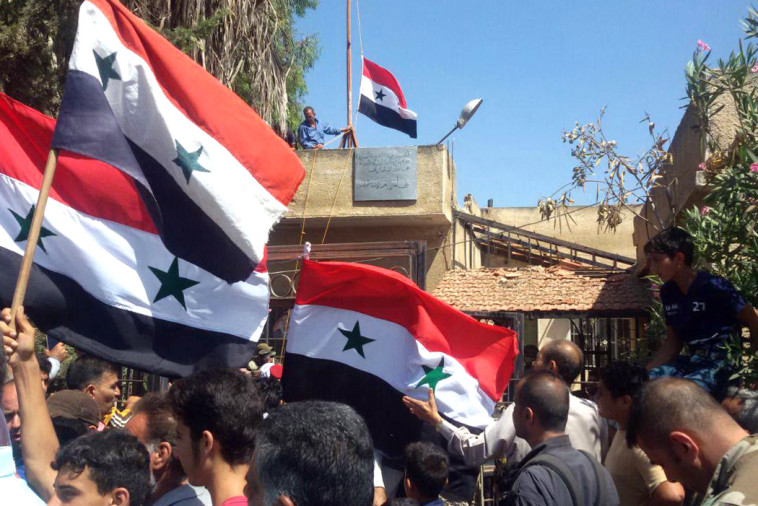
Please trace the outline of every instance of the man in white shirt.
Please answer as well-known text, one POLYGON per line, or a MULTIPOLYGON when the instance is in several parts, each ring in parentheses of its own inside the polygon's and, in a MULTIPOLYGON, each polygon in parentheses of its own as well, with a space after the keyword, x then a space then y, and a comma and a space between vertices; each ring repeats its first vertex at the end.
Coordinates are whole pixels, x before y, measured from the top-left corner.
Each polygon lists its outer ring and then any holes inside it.
MULTIPOLYGON (((463 458, 467 465, 476 466, 494 458, 508 457, 511 461, 520 461, 531 449, 527 442, 517 437, 513 421, 513 405, 509 406, 500 417, 478 435, 472 434, 464 427, 457 427, 442 418, 437 409, 433 391, 429 390, 429 400, 425 401, 404 397, 403 402, 416 417, 435 426, 436 430, 448 441, 448 451, 463 458)), ((607 450, 608 444, 608 434, 607 423, 599 415, 597 406, 594 402, 571 395, 569 402, 569 411, 566 431, 574 448, 586 451, 597 458, 600 463, 607 450)), ((583 352, 574 342, 566 341, 551 341, 540 350, 533 365, 533 370, 550 370, 559 375, 569 387, 579 375, 583 367, 583 352)))

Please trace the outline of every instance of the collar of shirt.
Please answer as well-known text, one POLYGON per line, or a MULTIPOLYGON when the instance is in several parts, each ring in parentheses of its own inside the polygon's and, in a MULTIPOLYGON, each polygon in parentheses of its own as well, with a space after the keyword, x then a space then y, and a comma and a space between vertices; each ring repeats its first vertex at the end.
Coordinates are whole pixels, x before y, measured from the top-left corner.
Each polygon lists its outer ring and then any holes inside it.
POLYGON ((206 489, 199 487, 194 487, 188 484, 184 484, 168 492, 158 499, 152 506, 170 506, 182 501, 198 497, 203 494, 207 493, 206 489))
POLYGON ((562 434, 562 435, 550 438, 541 443, 532 449, 532 451, 527 454, 522 461, 522 465, 524 464, 549 448, 572 447, 570 439, 567 434, 562 434))

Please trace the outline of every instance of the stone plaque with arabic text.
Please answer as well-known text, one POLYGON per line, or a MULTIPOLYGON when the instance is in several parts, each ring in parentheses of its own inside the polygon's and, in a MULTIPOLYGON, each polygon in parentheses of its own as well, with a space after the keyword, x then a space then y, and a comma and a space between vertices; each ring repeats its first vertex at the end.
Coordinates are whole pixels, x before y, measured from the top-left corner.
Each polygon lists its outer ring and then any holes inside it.
POLYGON ((371 148, 363 148, 355 150, 354 169, 354 202, 365 201, 417 200, 417 147, 371 148))

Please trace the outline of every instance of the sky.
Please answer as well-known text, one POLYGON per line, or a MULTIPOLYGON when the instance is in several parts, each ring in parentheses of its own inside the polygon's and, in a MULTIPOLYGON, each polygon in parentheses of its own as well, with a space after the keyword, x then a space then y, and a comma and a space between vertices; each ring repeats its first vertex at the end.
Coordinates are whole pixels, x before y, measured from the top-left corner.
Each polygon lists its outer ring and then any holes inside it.
MULTIPOLYGON (((361 40, 365 57, 390 70, 401 85, 409 108, 418 114, 418 139, 378 125, 363 115, 357 116, 356 131, 360 147, 420 145, 435 144, 453 127, 463 106, 471 99, 483 98, 483 104, 466 126, 449 137, 457 169, 457 198, 471 193, 482 207, 492 198, 496 207, 531 207, 569 181, 574 164, 569 146, 561 141, 562 132, 578 123, 594 122, 603 106, 607 108, 604 123, 607 138, 616 140, 621 152, 632 158, 651 145, 647 124, 639 121, 648 113, 658 128, 673 136, 683 114, 685 90, 684 68, 701 39, 712 47, 712 58, 727 58, 742 36, 741 22, 750 3, 736 0, 631 0, 514 1, 510 0, 359 0, 360 37, 356 4, 353 0, 353 109, 358 108, 361 40)), ((343 128, 347 122, 346 73, 346 1, 321 0, 320 5, 295 23, 300 35, 317 34, 322 54, 306 77, 308 92, 303 102, 313 106, 320 121, 343 128)), ((573 194, 577 206, 595 203, 595 188, 573 194)))

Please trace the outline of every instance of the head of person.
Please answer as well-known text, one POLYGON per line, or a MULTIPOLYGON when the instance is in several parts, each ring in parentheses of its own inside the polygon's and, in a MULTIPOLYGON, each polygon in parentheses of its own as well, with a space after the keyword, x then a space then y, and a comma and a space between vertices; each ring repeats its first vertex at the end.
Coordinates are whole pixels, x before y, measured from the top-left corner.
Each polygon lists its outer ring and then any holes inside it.
POLYGON ((270 363, 273 362, 276 355, 276 351, 269 345, 265 343, 259 343, 256 348, 256 360, 258 365, 261 366, 266 363, 270 363))
POLYGON ((529 442, 532 447, 550 437, 561 434, 565 431, 569 408, 569 391, 565 382, 553 372, 548 370, 535 371, 520 380, 517 385, 513 415, 513 419, 516 435, 529 442))
POLYGON ((307 122, 311 124, 315 122, 316 117, 314 109, 310 106, 306 106, 303 110, 304 117, 307 122))
POLYGON ((758 392, 744 388, 733 387, 729 387, 726 397, 722 402, 722 405, 725 409, 737 422, 741 426, 751 434, 758 433, 758 392))
POLYGON ((249 506, 299 506, 337 504, 348 504, 356 506, 370 506, 373 502, 373 444, 364 420, 350 407, 337 403, 321 401, 307 401, 286 404, 270 413, 259 428, 254 458, 248 473, 247 493, 249 506))
POLYGON ((690 488, 701 492, 705 491, 719 461, 728 450, 747 434, 716 401, 709 393, 693 382, 681 378, 663 377, 645 383, 639 390, 633 402, 627 425, 627 442, 630 446, 637 445, 645 452, 652 463, 660 465, 670 481, 677 481, 690 488))
POLYGON ((553 340, 543 346, 539 351, 533 365, 534 371, 550 370, 562 378, 566 385, 570 386, 579 375, 583 369, 584 359, 582 350, 572 341, 564 340, 553 340))
POLYGON ((184 473, 179 462, 175 456, 177 421, 170 404, 165 394, 151 392, 142 397, 134 406, 132 410, 132 416, 126 424, 125 429, 139 440, 148 450, 150 461, 150 470, 156 482, 168 473, 173 472, 175 476, 181 477, 184 473))
POLYGON ((166 395, 177 422, 175 453, 192 485, 205 486, 221 468, 249 466, 255 446, 255 435, 263 414, 263 404, 252 379, 240 371, 232 370, 207 370, 175 381, 166 395))
POLYGON ((256 384, 264 406, 264 411, 269 412, 278 407, 283 401, 283 392, 280 380, 273 377, 259 378, 257 379, 256 384))
POLYGON ((599 414, 603 417, 620 423, 625 426, 632 404, 632 399, 642 386, 648 379, 648 374, 645 367, 631 363, 618 361, 612 363, 601 371, 595 400, 599 409, 599 414))
POLYGON ((151 489, 148 454, 143 445, 134 437, 120 430, 89 433, 60 448, 51 467, 58 472, 55 481, 55 493, 48 504, 53 505, 82 506, 87 505, 138 506, 144 503, 151 489))
POLYGON ((118 367, 114 364, 89 355, 77 357, 69 367, 66 378, 68 388, 85 392, 93 398, 98 405, 102 415, 108 414, 112 409, 121 393, 119 388, 118 367))
POLYGON ((78 390, 62 390, 51 395, 47 401, 48 412, 52 420, 55 431, 61 446, 74 439, 91 431, 97 430, 101 414, 96 402, 87 394, 78 390))
POLYGON ((436 499, 447 484, 449 462, 447 453, 439 447, 429 442, 415 442, 408 445, 405 449, 405 464, 404 487, 407 496, 416 500, 420 503, 425 503, 436 499))
POLYGON ((19 405, 15 382, 12 380, 3 384, 1 402, 6 425, 12 442, 16 443, 20 443, 21 439, 21 423, 19 405))
POLYGON ((694 243, 691 235, 683 229, 676 227, 670 227, 660 232, 646 243, 644 250, 652 273, 658 275, 664 283, 671 280, 684 268, 688 268, 692 265, 694 256, 694 243))
POLYGON ((50 373, 52 369, 52 365, 45 355, 40 353, 36 353, 35 355, 39 365, 42 382, 43 389, 46 393, 48 391, 50 380, 50 373))

